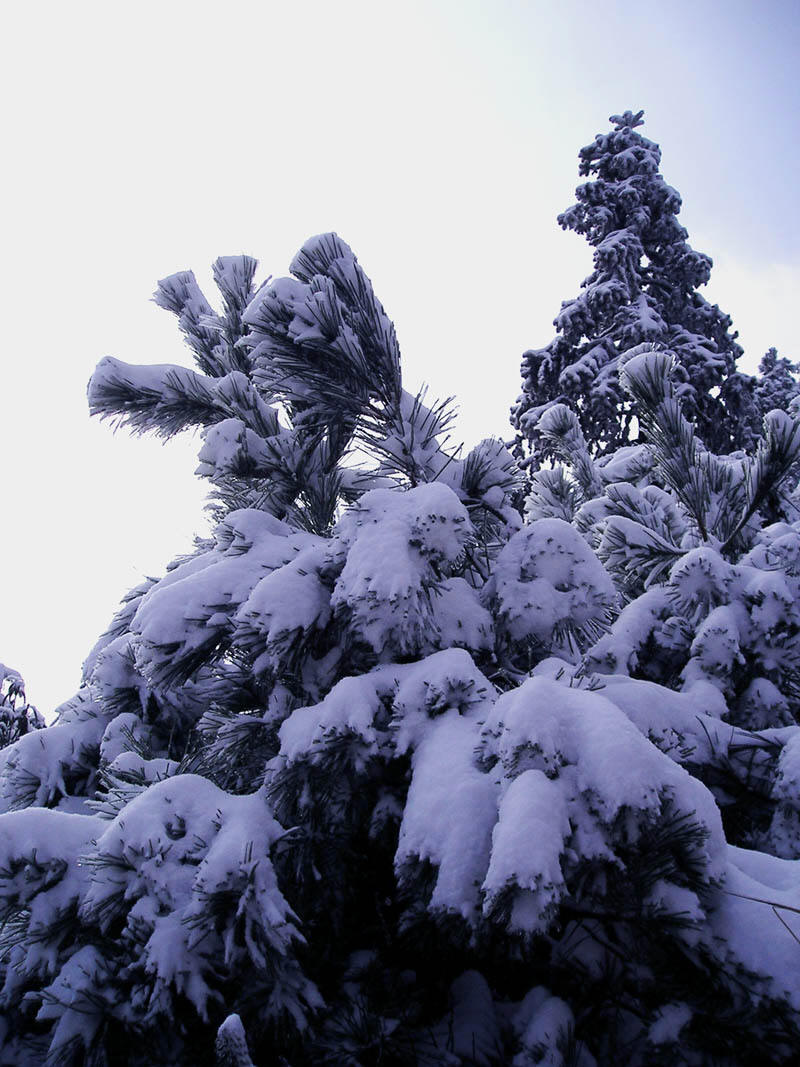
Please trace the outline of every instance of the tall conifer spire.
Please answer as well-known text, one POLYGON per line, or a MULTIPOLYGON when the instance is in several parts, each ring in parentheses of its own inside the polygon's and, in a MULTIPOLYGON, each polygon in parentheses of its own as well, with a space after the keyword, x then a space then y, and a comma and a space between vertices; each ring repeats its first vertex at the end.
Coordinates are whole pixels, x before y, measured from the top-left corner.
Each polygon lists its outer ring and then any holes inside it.
POLYGON ((619 383, 619 357, 631 347, 647 342, 668 348, 676 355, 676 388, 685 412, 709 447, 723 453, 751 442, 747 391, 734 370, 741 351, 729 317, 705 300, 697 290, 709 280, 712 259, 688 245, 687 232, 678 220, 682 198, 660 175, 661 150, 637 130, 643 123, 643 112, 626 112, 611 117, 612 131, 599 135, 580 151, 579 174, 590 179, 576 189, 576 202, 557 218, 560 225, 585 237, 594 250, 594 268, 576 298, 564 302, 554 322, 558 333, 547 347, 526 352, 522 362, 523 391, 512 413, 512 423, 527 438, 534 437, 539 416, 552 404, 565 403, 575 411, 592 453, 609 453, 636 434, 635 411, 619 383), (727 393, 735 404, 722 403, 727 393))

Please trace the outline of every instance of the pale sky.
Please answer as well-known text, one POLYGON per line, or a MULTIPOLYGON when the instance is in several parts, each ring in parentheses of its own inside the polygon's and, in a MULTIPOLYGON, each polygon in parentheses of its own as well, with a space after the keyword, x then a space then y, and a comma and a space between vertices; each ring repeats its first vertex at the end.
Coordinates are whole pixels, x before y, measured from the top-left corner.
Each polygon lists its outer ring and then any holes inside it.
POLYGON ((216 255, 246 252, 260 258, 263 276, 284 274, 294 253, 311 234, 334 229, 353 247, 398 330, 408 388, 427 380, 433 396, 456 394, 462 413, 457 435, 470 444, 487 435, 508 436, 507 410, 518 393, 520 353, 549 342, 560 301, 575 296, 592 260, 584 240, 560 230, 555 219, 573 200, 579 148, 608 127, 609 114, 645 108, 645 134, 662 145, 664 178, 681 192, 691 243, 716 261, 707 296, 732 315, 752 371, 768 345, 800 360, 793 327, 800 275, 797 204, 800 5, 797 1, 524 2, 365 2, 87 3, 14 5, 0 26, 0 84, 5 102, 2 289, 5 304, 0 426, 4 498, 0 659, 26 676, 29 696, 46 714, 76 690, 82 660, 129 588, 190 546, 192 534, 205 531, 203 485, 192 476, 199 440, 136 440, 88 417, 84 386, 104 354, 135 363, 190 362, 173 318, 149 302, 157 278, 190 267, 205 284, 216 255))

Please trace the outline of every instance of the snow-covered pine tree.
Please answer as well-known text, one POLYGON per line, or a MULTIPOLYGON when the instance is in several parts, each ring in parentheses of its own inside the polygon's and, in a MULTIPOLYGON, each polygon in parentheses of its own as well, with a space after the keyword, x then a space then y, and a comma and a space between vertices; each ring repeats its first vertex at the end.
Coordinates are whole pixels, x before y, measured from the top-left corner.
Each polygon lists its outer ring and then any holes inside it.
POLYGON ((660 174, 660 147, 639 133, 643 112, 628 111, 610 118, 613 128, 580 151, 580 174, 591 179, 576 189, 577 202, 558 217, 560 226, 584 236, 593 248, 594 271, 583 283, 581 295, 564 302, 554 322, 558 333, 546 348, 525 352, 522 365, 523 391, 512 411, 512 423, 524 439, 532 437, 540 415, 553 403, 567 404, 576 414, 592 454, 606 454, 629 442, 636 432, 636 411, 619 384, 619 355, 642 342, 659 342, 676 354, 676 387, 686 414, 708 446, 719 453, 751 445, 753 432, 752 379, 737 373, 734 365, 741 352, 729 317, 697 291, 709 278, 713 261, 687 244, 687 230, 677 221, 682 199, 660 174))
MULTIPOLYGON (((214 313, 188 272, 162 281, 156 299, 176 313, 199 367, 138 368, 103 360, 89 386, 92 409, 135 428, 170 435, 186 425, 204 428, 200 471, 214 485, 215 531, 160 579, 133 590, 84 665, 84 685, 51 726, 4 749, 0 794, 0 956, 2 967, 0 1065, 234 1064, 556 1065, 792 1062, 800 1042, 800 987, 792 909, 800 906, 799 862, 727 845, 716 796, 698 778, 672 728, 688 718, 728 729, 691 695, 625 676, 602 688, 580 666, 619 608, 613 580, 569 516, 545 516, 523 526, 509 502, 518 489, 518 472, 501 442, 485 440, 463 459, 446 444, 447 408, 403 391, 395 331, 349 247, 331 234, 307 242, 285 277, 253 291, 254 261, 240 257, 216 263, 225 311, 214 313)), ((589 455, 579 467, 586 486, 602 482, 589 455)), ((791 724, 773 736, 786 753, 800 730, 791 724)), ((791 796, 794 764, 786 760, 780 787, 791 796)))

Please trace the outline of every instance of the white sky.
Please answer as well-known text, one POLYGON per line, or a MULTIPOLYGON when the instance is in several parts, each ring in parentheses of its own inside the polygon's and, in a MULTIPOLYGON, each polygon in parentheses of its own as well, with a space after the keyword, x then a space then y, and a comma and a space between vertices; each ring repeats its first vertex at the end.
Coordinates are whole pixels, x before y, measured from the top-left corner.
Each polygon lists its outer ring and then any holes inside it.
POLYGON ((560 301, 574 296, 591 265, 584 240, 560 231, 554 217, 572 202, 578 150, 624 108, 646 109, 644 133, 662 145, 664 175, 681 193, 691 242, 716 260, 708 295, 732 315, 752 370, 769 344, 800 360, 793 328, 800 270, 797 199, 798 3, 689 0, 662 2, 352 2, 90 3, 15 5, 0 27, 0 84, 5 105, 0 291, 5 301, 0 427, 4 509, 1 538, 0 659, 24 673, 30 697, 47 713, 76 689, 82 660, 128 588, 189 547, 191 535, 204 529, 202 484, 192 477, 198 441, 132 439, 88 418, 84 388, 95 363, 107 353, 132 363, 189 362, 172 317, 148 302, 157 278, 188 266, 206 283, 216 255, 247 252, 260 258, 264 274, 285 274, 291 257, 309 235, 333 229, 352 245, 398 329, 408 387, 428 381, 433 395, 457 394, 464 440, 508 433, 507 410, 517 394, 520 354, 549 342, 560 301))

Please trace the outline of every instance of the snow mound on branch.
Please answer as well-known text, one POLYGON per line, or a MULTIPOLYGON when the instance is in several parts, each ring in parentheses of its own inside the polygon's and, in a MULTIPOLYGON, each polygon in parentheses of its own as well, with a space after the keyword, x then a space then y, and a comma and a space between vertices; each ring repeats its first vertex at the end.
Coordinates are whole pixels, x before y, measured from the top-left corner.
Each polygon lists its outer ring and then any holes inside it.
POLYGON ((280 727, 281 757, 290 763, 308 757, 325 758, 325 741, 349 736, 371 754, 377 754, 382 747, 404 753, 424 737, 431 718, 451 710, 474 719, 487 711, 495 694, 494 687, 477 668, 466 650, 448 649, 433 654, 416 663, 381 665, 365 675, 341 679, 320 703, 293 711, 280 727), (393 713, 390 721, 387 708, 393 713))
MULTIPOLYGON (((81 906, 82 917, 105 930, 124 917, 122 939, 135 938, 140 944, 141 958, 154 986, 150 1005, 165 1004, 171 990, 186 995, 205 1020, 219 958, 233 971, 243 963, 265 973, 278 973, 299 934, 296 918, 280 890, 269 856, 271 847, 284 833, 271 814, 262 793, 234 797, 197 775, 178 775, 152 785, 132 800, 118 817, 105 825, 89 860, 93 873, 81 906)), ((286 1009, 302 1023, 304 1000, 314 1001, 317 995, 303 979, 294 990, 297 999, 286 1009)))
POLYGON ((508 773, 530 768, 540 769, 550 778, 562 778, 572 798, 582 795, 592 798, 591 808, 603 822, 611 823, 623 808, 654 815, 660 811, 665 790, 674 796, 683 811, 695 811, 710 834, 708 860, 718 872, 719 851, 724 844, 718 810, 709 792, 646 740, 630 720, 602 693, 578 689, 538 675, 498 699, 482 731, 508 773))
POLYGON ((106 824, 91 816, 32 807, 0 815, 0 921, 9 932, 16 925, 17 936, 6 943, 6 972, 0 1001, 5 1008, 25 994, 27 984, 34 977, 43 985, 56 977, 60 968, 75 950, 65 933, 85 893, 91 871, 78 860, 90 849, 94 839, 106 824))
POLYGON ((88 848, 95 838, 108 824, 93 816, 73 814, 32 806, 24 810, 0 814, 0 917, 6 917, 19 907, 30 908, 30 929, 47 927, 54 913, 78 901, 88 877, 88 870, 75 862, 88 848))
POLYGON ((546 930, 566 889, 561 860, 571 833, 567 800, 561 787, 538 769, 528 769, 510 783, 500 804, 498 819, 493 831, 491 859, 482 887, 485 895, 483 907, 486 914, 499 913, 511 885, 518 887, 507 921, 509 930, 515 932, 546 930))
POLYGON ((373 722, 381 707, 381 696, 392 688, 392 679, 387 677, 385 668, 378 670, 358 677, 350 677, 340 680, 320 704, 295 710, 280 726, 281 756, 289 762, 311 756, 333 737, 349 735, 358 739, 368 751, 375 751, 378 741, 378 733, 373 722))
POLYGON ((712 916, 712 929, 720 945, 726 946, 728 961, 743 965, 751 971, 767 977, 774 995, 787 997, 795 1011, 800 1010, 800 977, 797 964, 798 939, 800 934, 800 860, 781 859, 768 854, 728 845, 727 875, 712 916))
MULTIPOLYGON (((344 516, 337 527, 334 551, 347 556, 330 601, 338 617, 343 617, 354 636, 381 654, 386 647, 405 655, 426 649, 431 633, 435 633, 433 598, 449 568, 460 558, 471 530, 466 509, 452 490, 440 483, 428 483, 404 492, 381 489, 369 491, 344 516)), ((486 626, 485 617, 480 618, 476 603, 467 622, 475 632, 486 626)))
POLYGON ((344 544, 352 543, 370 529, 386 522, 399 522, 407 529, 419 551, 427 559, 441 563, 452 563, 460 556, 469 532, 469 518, 465 507, 449 487, 439 482, 429 482, 404 492, 388 489, 375 489, 365 493, 345 515, 337 526, 337 538, 344 544))
POLYGON ((215 531, 215 547, 177 567, 144 594, 130 626, 135 636, 136 666, 151 685, 158 685, 178 669, 190 673, 199 657, 209 652, 220 639, 228 637, 233 628, 233 617, 261 578, 289 562, 306 546, 314 541, 313 535, 296 532, 269 514, 251 508, 230 513, 215 531))
POLYGON ((531 642, 545 648, 556 646, 569 649, 571 635, 593 634, 604 627, 616 598, 612 581, 600 562, 580 535, 569 523, 557 518, 543 518, 514 534, 498 555, 493 576, 487 584, 485 594, 496 613, 499 627, 511 643, 531 642))
POLYGON ((328 562, 328 547, 322 543, 303 549, 285 565, 274 570, 259 580, 235 615, 237 641, 245 647, 264 650, 254 663, 254 670, 259 673, 268 668, 279 669, 310 635, 325 628, 331 618, 330 589, 321 576, 328 562))
POLYGON ((475 765, 474 754, 476 735, 473 724, 451 709, 430 726, 412 757, 412 778, 401 826, 395 861, 402 882, 404 866, 428 862, 436 868, 436 878, 429 904, 430 909, 454 912, 469 920, 476 916, 480 901, 480 889, 491 855, 492 831, 497 817, 498 785, 475 765))
POLYGON ((461 647, 476 651, 487 651, 492 649, 494 644, 494 628, 491 613, 479 603, 477 591, 462 578, 454 577, 444 581, 436 587, 432 600, 433 621, 437 635, 436 642, 444 648, 461 647))
POLYGON ((539 675, 488 704, 485 699, 462 712, 448 707, 422 730, 419 715, 402 724, 397 737, 398 751, 412 750, 412 776, 402 820, 395 862, 401 885, 425 887, 428 909, 458 915, 472 925, 482 918, 520 936, 546 933, 565 897, 592 892, 589 884, 597 879, 597 892, 604 895, 607 880, 625 879, 649 849, 653 834, 676 834, 674 868, 666 870, 641 905, 645 914, 672 914, 703 922, 708 888, 725 876, 725 842, 716 802, 705 787, 648 741, 620 709, 596 692, 572 687, 539 675), (685 872, 702 870, 700 883, 685 872))
POLYGON ((0 812, 33 805, 51 807, 72 793, 76 783, 93 780, 96 773, 100 742, 109 720, 103 709, 83 692, 61 707, 59 719, 49 728, 27 733, 0 752, 0 812))

